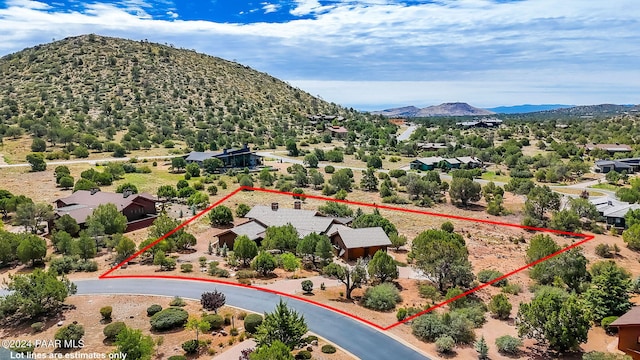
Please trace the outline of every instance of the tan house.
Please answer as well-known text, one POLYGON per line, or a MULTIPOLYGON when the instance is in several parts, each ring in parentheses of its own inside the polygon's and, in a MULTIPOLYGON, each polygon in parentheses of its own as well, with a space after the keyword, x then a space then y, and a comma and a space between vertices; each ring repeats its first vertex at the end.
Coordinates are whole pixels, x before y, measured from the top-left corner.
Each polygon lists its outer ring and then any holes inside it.
POLYGON ((337 126, 333 125, 334 126, 328 126, 326 130, 332 137, 337 138, 345 138, 348 132, 348 131, 345 127, 341 126, 337 126))
POLYGON ((630 356, 635 360, 640 360, 640 307, 634 307, 609 325, 612 327, 618 327, 618 349, 630 356))

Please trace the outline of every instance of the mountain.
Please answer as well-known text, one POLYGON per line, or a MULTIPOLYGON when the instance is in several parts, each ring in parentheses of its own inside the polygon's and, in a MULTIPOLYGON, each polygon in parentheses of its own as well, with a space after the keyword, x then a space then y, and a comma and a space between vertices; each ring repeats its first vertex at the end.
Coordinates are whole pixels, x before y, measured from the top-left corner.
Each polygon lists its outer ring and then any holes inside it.
POLYGON ((192 145, 196 141, 208 144, 216 140, 220 146, 229 145, 258 140, 294 136, 308 120, 306 116, 320 114, 351 118, 363 115, 317 98, 278 79, 240 64, 192 51, 154 43, 106 37, 91 34, 69 38, 29 48, 0 58, 0 134, 6 133, 3 128, 17 124, 27 132, 40 134, 49 132, 56 136, 50 129, 67 125, 79 134, 93 134, 111 141, 118 130, 130 130, 129 138, 150 140, 159 144, 158 139, 183 139, 192 145))
POLYGON ((574 107, 574 105, 554 104, 541 104, 537 105, 527 104, 511 106, 502 106, 491 108, 486 109, 499 114, 508 114, 527 113, 543 111, 574 107))
POLYGON ((383 115, 389 117, 419 117, 442 116, 467 116, 490 115, 494 114, 494 112, 487 110, 474 107, 466 103, 455 102, 453 103, 444 103, 439 105, 426 107, 420 109, 413 106, 389 109, 380 111, 370 112, 374 115, 383 115))

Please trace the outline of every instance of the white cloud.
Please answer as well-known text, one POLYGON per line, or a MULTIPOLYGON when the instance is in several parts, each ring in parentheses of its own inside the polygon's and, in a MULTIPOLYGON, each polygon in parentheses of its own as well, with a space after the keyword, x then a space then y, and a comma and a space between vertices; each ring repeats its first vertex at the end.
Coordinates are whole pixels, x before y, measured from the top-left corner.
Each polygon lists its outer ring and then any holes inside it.
POLYGON ((323 6, 316 0, 294 0, 297 5, 295 8, 290 11, 291 15, 300 16, 308 15, 313 13, 317 13, 328 10, 334 7, 330 6, 323 6))
POLYGON ((45 3, 37 1, 25 0, 7 0, 6 5, 10 7, 21 7, 25 8, 32 9, 42 10, 51 8, 51 6, 45 3))
POLYGON ((171 11, 167 11, 166 14, 172 18, 175 19, 179 17, 179 14, 175 13, 177 12, 171 11))
POLYGON ((276 4, 267 3, 263 3, 260 5, 263 5, 262 9, 264 10, 264 14, 272 13, 278 11, 280 8, 280 6, 276 4))

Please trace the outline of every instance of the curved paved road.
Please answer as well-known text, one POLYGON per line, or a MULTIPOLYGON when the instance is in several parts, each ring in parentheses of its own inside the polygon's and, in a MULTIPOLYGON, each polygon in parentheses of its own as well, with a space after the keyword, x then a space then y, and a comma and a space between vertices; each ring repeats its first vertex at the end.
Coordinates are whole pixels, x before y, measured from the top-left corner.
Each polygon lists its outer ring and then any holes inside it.
MULTIPOLYGON (((331 342, 337 344, 354 355, 362 359, 380 360, 397 359, 408 360, 429 358, 403 343, 396 340, 386 334, 351 318, 317 306, 293 299, 285 298, 286 303, 304 316, 310 329, 315 333, 331 342)), ((105 279, 101 280, 80 280, 74 281, 80 295, 96 294, 133 294, 179 296, 186 298, 199 299, 203 292, 215 289, 224 292, 228 304, 260 313, 271 312, 281 297, 273 294, 240 287, 194 281, 154 279, 105 279)))

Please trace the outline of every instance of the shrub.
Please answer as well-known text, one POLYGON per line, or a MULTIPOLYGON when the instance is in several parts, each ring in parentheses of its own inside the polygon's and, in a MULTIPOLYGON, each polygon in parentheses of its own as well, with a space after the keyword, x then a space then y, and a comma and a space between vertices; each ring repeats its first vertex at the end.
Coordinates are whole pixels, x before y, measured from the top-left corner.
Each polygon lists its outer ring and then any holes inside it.
POLYGON ((444 335, 440 337, 435 341, 436 351, 441 354, 445 354, 449 353, 453 349, 455 345, 455 341, 454 340, 451 336, 447 335, 444 335))
POLYGON ((157 313, 161 311, 162 311, 162 306, 157 304, 152 304, 154 305, 149 306, 146 311, 147 311, 147 316, 152 316, 157 313))
POLYGON ((103 329, 103 333, 107 340, 114 341, 119 333, 126 328, 126 324, 123 322, 115 322, 108 325, 103 329))
POLYGON ((597 351, 591 351, 589 352, 584 354, 582 358, 582 360, 633 360, 631 359, 633 358, 628 355, 623 355, 599 352, 597 351))
POLYGON ((239 270, 236 274, 236 278, 239 279, 245 279, 254 278, 258 276, 257 272, 252 270, 239 270))
POLYGON ((312 354, 309 351, 305 350, 301 350, 295 355, 295 359, 310 359, 312 358, 312 354))
POLYGON ((217 314, 210 314, 203 316, 202 320, 203 320, 209 323, 212 330, 217 330, 221 328, 224 324, 224 318, 221 316, 217 314))
MULTIPOLYGON (((496 270, 481 270, 478 274, 478 280, 483 283, 486 283, 491 281, 504 275, 500 272, 496 270)), ((507 285, 507 279, 503 279, 501 280, 491 284, 492 286, 501 287, 507 285)))
POLYGON ((486 321, 485 313, 486 311, 483 304, 478 305, 474 305, 456 310, 452 313, 458 314, 464 317, 470 321, 475 328, 480 328, 486 321))
POLYGON ((62 348, 74 348, 81 347, 80 342, 85 333, 83 326, 73 323, 59 329, 55 334, 55 340, 60 340, 61 342, 59 346, 62 348))
POLYGON ((333 346, 329 344, 325 344, 327 345, 323 345, 321 349, 321 352, 327 354, 332 354, 336 352, 336 348, 333 346))
POLYGON ((399 322, 400 321, 404 320, 407 316, 407 311, 405 308, 401 308, 397 310, 396 317, 399 322))
POLYGON ((519 353, 519 348, 523 345, 522 341, 518 338, 507 335, 505 335, 496 339, 496 346, 498 350, 501 354, 511 355, 515 355, 519 353))
POLYGON ((605 330, 607 334, 613 334, 617 332, 617 328, 608 326, 612 323, 619 318, 616 316, 609 316, 604 318, 603 318, 601 322, 601 327, 605 330))
POLYGON ((186 360, 186 357, 182 355, 173 355, 168 358, 168 360, 186 360))
POLYGON ((199 346, 199 342, 197 340, 193 339, 194 340, 189 340, 183 343, 182 346, 183 350, 188 354, 195 354, 198 350, 199 346))
POLYGON ((432 342, 441 336, 446 334, 447 330, 447 326, 442 322, 442 320, 438 314, 431 312, 424 315, 418 317, 413 321, 412 326, 412 333, 419 339, 425 341, 432 342))
POLYGON ((509 318, 512 308, 512 306, 508 299, 506 295, 502 294, 498 294, 493 296, 489 304, 489 310, 500 319, 504 320, 509 318))
POLYGON ((601 243, 597 245, 595 249, 595 253, 599 256, 603 258, 609 258, 613 257, 613 255, 611 251, 611 247, 607 244, 601 243))
POLYGON ((314 335, 310 335, 302 339, 302 342, 305 344, 310 344, 314 341, 318 341, 318 337, 314 335))
POLYGON ((153 315, 150 320, 151 326, 154 330, 168 330, 183 326, 187 322, 188 318, 188 313, 184 309, 172 307, 172 308, 165 309, 153 315))
POLYGON ((419 293, 421 297, 431 299, 436 301, 440 299, 440 293, 437 288, 432 285, 428 284, 420 284, 419 287, 419 293))
POLYGON ((325 173, 330 174, 334 173, 335 171, 335 167, 331 165, 328 165, 324 167, 324 169, 325 173))
POLYGON ((262 316, 258 314, 249 314, 245 317, 244 322, 244 327, 247 332, 251 333, 255 333, 256 330, 258 326, 262 324, 263 320, 262 316))
POLYGON ((172 306, 182 307, 186 306, 186 304, 185 302, 181 297, 177 296, 173 298, 169 305, 172 306))
POLYGON ((396 304, 400 302, 401 298, 398 289, 392 284, 388 283, 384 283, 367 289, 362 299, 363 306, 372 309, 380 311, 387 311, 395 308, 396 304))
POLYGON ((112 316, 112 307, 110 306, 105 306, 100 309, 100 313, 102 317, 102 319, 106 320, 110 320, 112 316))
POLYGON ((193 265, 189 263, 184 263, 186 264, 181 264, 180 269, 181 267, 181 272, 186 273, 192 272, 193 268, 193 265))
POLYGON ((301 286, 304 292, 307 293, 312 293, 313 287, 313 282, 310 280, 305 280, 301 282, 301 286))
POLYGON ((42 331, 44 327, 44 323, 40 322, 36 322, 31 325, 31 329, 35 332, 40 332, 42 331))
POLYGON ((505 293, 514 295, 518 295, 521 291, 522 290, 520 285, 518 284, 513 283, 509 283, 502 288, 502 292, 505 293))
POLYGON ((201 304, 204 309, 211 311, 216 311, 226 303, 226 298, 224 294, 216 290, 212 292, 206 292, 201 295, 201 304))

